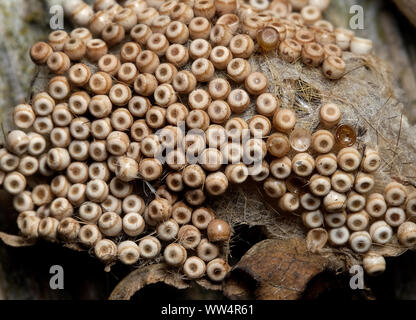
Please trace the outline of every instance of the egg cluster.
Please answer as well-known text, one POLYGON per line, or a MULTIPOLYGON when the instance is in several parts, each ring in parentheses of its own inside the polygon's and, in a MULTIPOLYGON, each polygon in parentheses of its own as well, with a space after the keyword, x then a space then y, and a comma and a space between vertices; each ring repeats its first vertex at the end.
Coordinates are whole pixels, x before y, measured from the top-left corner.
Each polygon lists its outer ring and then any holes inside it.
MULTIPOLYGON (((416 196, 409 196, 403 209, 407 195, 404 187, 396 183, 388 184, 384 195, 370 192, 374 185, 373 175, 382 160, 373 148, 353 148, 356 138, 354 130, 346 124, 340 125, 341 109, 334 103, 324 104, 320 110, 321 129, 311 134, 309 130, 297 126, 296 114, 290 109, 280 107, 279 99, 268 91, 269 82, 265 74, 254 69, 248 59, 256 52, 273 52, 291 64, 300 60, 305 64, 317 67, 322 65, 323 73, 328 79, 339 79, 345 72, 345 64, 342 60, 343 49, 364 55, 371 51, 371 41, 355 37, 353 32, 335 28, 327 21, 321 19, 330 0, 251 0, 247 2, 235 0, 158 1, 128 0, 120 4, 114 0, 96 0, 93 8, 80 0, 64 1, 65 12, 78 27, 69 34, 62 30, 51 32, 47 42, 37 42, 30 50, 31 59, 38 65, 45 65, 52 76, 45 91, 37 93, 29 103, 14 107, 14 124, 19 128, 7 134, 6 148, 0 149, 0 178, 3 188, 14 196, 13 205, 19 213, 17 223, 22 236, 76 244, 93 249, 96 257, 110 265, 117 260, 132 266, 144 260, 160 259, 182 271, 190 280, 206 276, 213 281, 222 281, 230 269, 223 248, 230 238, 231 228, 227 222, 216 218, 214 211, 204 205, 206 198, 224 194, 230 185, 244 183, 249 177, 264 186, 265 194, 277 201, 282 212, 301 212, 304 225, 310 229, 307 240, 312 251, 317 251, 328 243, 335 246, 350 245, 355 252, 366 253, 372 243, 385 244, 390 240, 396 227, 401 244, 411 245, 416 239, 416 226, 405 219, 416 214, 416 196), (143 200, 143 187, 135 181, 143 181, 153 192, 155 199, 143 200), (242 115, 254 101, 257 114, 246 121, 242 115), (37 183, 33 176, 47 177, 47 182, 37 183)), ((380 256, 369 256, 364 264, 380 265, 380 256)))
POLYGON ((263 181, 263 188, 269 197, 278 199, 278 206, 284 212, 301 213, 303 223, 309 230, 307 237, 308 248, 313 252, 319 252, 327 243, 334 247, 348 246, 355 252, 361 254, 369 253, 364 259, 364 266, 369 275, 384 271, 385 265, 384 258, 370 251, 372 245, 385 245, 390 243, 395 232, 401 245, 408 247, 414 246, 416 242, 416 224, 408 220, 416 216, 416 193, 408 194, 405 186, 395 181, 389 183, 385 186, 383 194, 374 192, 375 182, 374 174, 380 166, 381 158, 376 150, 368 146, 356 147, 356 132, 347 124, 338 125, 341 119, 341 111, 336 104, 325 104, 319 109, 320 128, 312 134, 304 128, 291 128, 290 134, 274 133, 269 136, 267 143, 268 152, 276 158, 268 163, 263 161, 263 171, 258 175, 252 177, 257 181, 263 181))

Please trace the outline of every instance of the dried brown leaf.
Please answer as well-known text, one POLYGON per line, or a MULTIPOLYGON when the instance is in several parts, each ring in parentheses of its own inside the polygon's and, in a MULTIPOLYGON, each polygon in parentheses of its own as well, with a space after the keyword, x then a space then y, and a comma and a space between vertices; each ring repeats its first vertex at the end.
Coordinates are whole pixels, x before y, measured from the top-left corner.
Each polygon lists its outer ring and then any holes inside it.
POLYGON ((122 280, 118 284, 110 295, 109 300, 128 300, 137 292, 147 285, 162 282, 166 284, 177 288, 178 289, 185 289, 189 287, 189 284, 182 279, 180 274, 172 272, 169 270, 166 264, 156 264, 137 269, 132 272, 122 280))
POLYGON ((223 292, 225 296, 229 299, 234 300, 248 300, 253 298, 252 288, 250 288, 249 283, 250 282, 247 278, 247 275, 243 275, 242 273, 238 274, 233 273, 226 279, 223 288, 223 292))
POLYGON ((206 279, 198 279, 200 280, 196 280, 195 282, 202 287, 208 290, 212 290, 219 291, 223 290, 223 286, 222 283, 215 283, 210 281, 206 279))
POLYGON ((32 246, 36 243, 36 239, 31 239, 25 238, 20 236, 12 235, 2 232, 0 232, 0 239, 7 245, 13 247, 23 247, 32 246))
MULTIPOLYGON (((257 285, 255 292, 256 299, 267 300, 290 300, 299 299, 304 291, 308 283, 312 278, 326 269, 327 263, 327 259, 319 255, 308 252, 304 238, 292 238, 294 239, 280 240, 269 239, 256 244, 245 254, 235 268, 249 275, 256 281, 257 285)), ((225 293, 235 289, 235 282, 233 288, 226 288, 225 293)), ((244 293, 243 289, 240 293, 244 293)))
POLYGON ((80 244, 76 243, 66 243, 68 244, 63 244, 63 246, 67 248, 72 250, 82 252, 87 250, 83 248, 80 244))

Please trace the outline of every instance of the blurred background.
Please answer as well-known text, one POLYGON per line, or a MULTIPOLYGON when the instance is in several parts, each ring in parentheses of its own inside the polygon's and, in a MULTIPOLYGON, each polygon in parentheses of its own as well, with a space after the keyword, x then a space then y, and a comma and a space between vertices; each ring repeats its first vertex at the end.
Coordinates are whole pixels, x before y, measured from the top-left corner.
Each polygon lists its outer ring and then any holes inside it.
MULTIPOLYGON (((0 242, 0 299, 107 299, 116 284, 131 271, 126 267, 117 265, 108 273, 104 272, 102 264, 87 252, 77 252, 48 243, 40 242, 33 247, 23 248, 9 248, 0 242), (61 265, 64 269, 64 290, 52 290, 49 285, 50 275, 49 270, 52 265, 61 265)), ((415 28, 391 0, 332 0, 331 6, 326 13, 326 18, 337 26, 348 27, 351 18, 350 9, 353 4, 360 4, 364 9, 364 30, 357 30, 356 34, 373 39, 376 54, 391 65, 392 73, 391 81, 402 90, 398 100, 405 105, 405 114, 413 126, 416 122, 416 80, 415 76, 416 48, 415 28)), ((39 40, 45 40, 49 31, 49 8, 60 0, 0 0, 0 70, 0 114, 3 131, 9 114, 15 105, 29 100, 31 87, 36 74, 36 67, 30 60, 28 53, 31 44, 39 40)), ((399 257, 387 259, 386 273, 376 278, 366 277, 365 281, 371 292, 352 291, 349 287, 349 277, 329 274, 322 274, 312 281, 304 295, 305 299, 317 298, 324 299, 363 299, 367 298, 386 299, 416 299, 416 274, 413 270, 416 263, 416 253, 408 252, 399 257)), ((181 291, 161 284, 147 287, 135 295, 133 299, 160 297, 161 291, 166 299, 225 299, 220 293, 202 289, 196 285, 181 291)), ((13 211, 10 199, 0 190, 0 231, 17 234, 16 215, 13 211)), ((243 227, 236 231, 242 235, 234 247, 233 257, 236 261, 254 244, 264 238, 259 229, 250 229, 243 227)), ((395 0, 399 5, 405 6, 404 11, 411 20, 416 17, 416 1, 412 0, 407 1, 395 0)), ((71 28, 68 22, 66 27, 71 28)))

